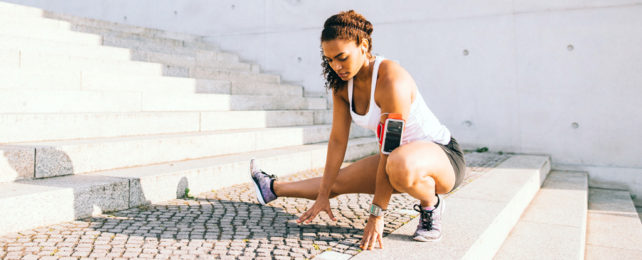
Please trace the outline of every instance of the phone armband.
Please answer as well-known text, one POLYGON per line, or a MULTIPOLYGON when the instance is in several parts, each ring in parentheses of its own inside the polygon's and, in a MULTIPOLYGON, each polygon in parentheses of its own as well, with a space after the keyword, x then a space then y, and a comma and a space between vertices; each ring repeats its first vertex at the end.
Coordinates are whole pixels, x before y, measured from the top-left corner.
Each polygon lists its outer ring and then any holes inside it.
POLYGON ((403 135, 403 131, 405 126, 405 122, 400 114, 395 113, 391 113, 385 121, 383 125, 378 127, 378 133, 381 132, 380 137, 380 149, 382 154, 389 154, 395 149, 401 145, 403 135))

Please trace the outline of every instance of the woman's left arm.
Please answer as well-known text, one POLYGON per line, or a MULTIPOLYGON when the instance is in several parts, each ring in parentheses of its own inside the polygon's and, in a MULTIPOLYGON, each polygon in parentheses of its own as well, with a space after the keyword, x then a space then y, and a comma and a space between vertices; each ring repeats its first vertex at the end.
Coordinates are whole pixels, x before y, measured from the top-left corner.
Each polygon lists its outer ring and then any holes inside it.
MULTIPOLYGON (((412 94, 414 83, 407 72, 397 64, 389 61, 385 61, 381 65, 379 77, 375 94, 375 102, 380 106, 382 115, 380 119, 380 123, 384 123, 387 118, 389 113, 396 113, 401 114, 405 121, 408 117, 412 100, 412 94)), ((377 170, 375 192, 372 204, 386 210, 392 194, 394 190, 388 178, 386 167, 388 155, 380 153, 380 158, 377 170)), ((384 220, 382 215, 377 217, 370 215, 366 226, 364 229, 364 234, 360 245, 362 249, 371 250, 376 243, 383 249, 382 237, 384 220)))

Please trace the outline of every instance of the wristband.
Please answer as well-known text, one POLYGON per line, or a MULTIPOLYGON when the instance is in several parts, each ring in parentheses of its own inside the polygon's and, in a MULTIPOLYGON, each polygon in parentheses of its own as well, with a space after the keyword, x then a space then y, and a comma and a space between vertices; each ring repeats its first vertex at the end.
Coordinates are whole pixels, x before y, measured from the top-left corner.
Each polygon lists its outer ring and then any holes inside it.
POLYGON ((380 207, 374 204, 371 204, 369 210, 370 215, 377 217, 382 216, 384 214, 385 210, 384 210, 380 207))

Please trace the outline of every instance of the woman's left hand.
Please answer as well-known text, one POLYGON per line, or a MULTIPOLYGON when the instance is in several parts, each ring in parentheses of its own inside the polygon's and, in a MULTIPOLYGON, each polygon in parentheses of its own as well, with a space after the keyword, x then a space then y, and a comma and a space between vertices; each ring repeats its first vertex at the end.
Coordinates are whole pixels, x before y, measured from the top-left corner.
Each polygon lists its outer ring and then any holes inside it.
POLYGON ((370 216, 364 229, 364 233, 359 247, 363 250, 369 250, 373 249, 374 245, 378 242, 380 248, 383 249, 383 245, 382 238, 384 227, 384 223, 383 216, 376 217, 371 215, 370 216))

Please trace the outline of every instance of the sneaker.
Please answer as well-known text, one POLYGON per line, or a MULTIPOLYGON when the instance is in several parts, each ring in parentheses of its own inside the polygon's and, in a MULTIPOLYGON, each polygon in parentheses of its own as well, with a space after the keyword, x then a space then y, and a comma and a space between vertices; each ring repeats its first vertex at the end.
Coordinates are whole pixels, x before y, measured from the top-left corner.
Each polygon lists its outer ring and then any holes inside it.
POLYGON ((277 197, 273 189, 273 183, 276 178, 274 175, 270 175, 262 171, 258 166, 254 159, 251 159, 250 164, 250 171, 253 182, 256 189, 258 201, 263 205, 264 205, 276 199, 277 197))
POLYGON ((420 212, 420 221, 414 234, 413 239, 417 241, 428 242, 433 242, 441 240, 441 216, 444 210, 445 204, 437 194, 438 201, 433 210, 427 210, 423 208, 419 205, 414 205, 414 210, 420 212))

